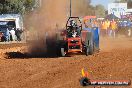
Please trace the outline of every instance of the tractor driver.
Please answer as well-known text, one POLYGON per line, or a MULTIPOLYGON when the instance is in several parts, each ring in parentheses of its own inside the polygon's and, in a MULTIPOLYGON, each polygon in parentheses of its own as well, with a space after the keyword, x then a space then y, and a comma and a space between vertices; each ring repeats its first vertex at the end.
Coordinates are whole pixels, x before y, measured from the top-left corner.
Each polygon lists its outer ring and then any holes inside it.
POLYGON ((70 22, 71 29, 70 27, 71 32, 70 30, 71 37, 75 37, 79 35, 79 28, 76 22, 72 20, 70 22))
POLYGON ((77 36, 77 32, 75 27, 73 27, 72 32, 72 37, 76 38, 75 37, 77 36))

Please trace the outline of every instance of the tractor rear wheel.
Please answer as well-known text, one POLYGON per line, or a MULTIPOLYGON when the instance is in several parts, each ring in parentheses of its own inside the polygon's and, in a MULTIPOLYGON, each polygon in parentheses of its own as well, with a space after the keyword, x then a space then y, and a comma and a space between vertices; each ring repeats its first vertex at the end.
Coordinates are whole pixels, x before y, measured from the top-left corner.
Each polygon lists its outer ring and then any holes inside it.
POLYGON ((94 45, 92 43, 89 47, 89 53, 91 56, 94 52, 94 45))
POLYGON ((86 56, 90 55, 89 54, 89 49, 90 48, 86 47, 86 56))
POLYGON ((85 40, 86 52, 85 50, 86 56, 91 55, 94 53, 94 45, 93 41, 94 43, 93 37, 93 33, 91 32, 87 32, 86 40, 85 40))
POLYGON ((61 56, 64 57, 66 56, 65 49, 63 48, 61 48, 61 56))
POLYGON ((86 51, 84 52, 86 52, 86 56, 91 55, 94 53, 94 48, 92 43, 90 46, 86 47, 86 51))

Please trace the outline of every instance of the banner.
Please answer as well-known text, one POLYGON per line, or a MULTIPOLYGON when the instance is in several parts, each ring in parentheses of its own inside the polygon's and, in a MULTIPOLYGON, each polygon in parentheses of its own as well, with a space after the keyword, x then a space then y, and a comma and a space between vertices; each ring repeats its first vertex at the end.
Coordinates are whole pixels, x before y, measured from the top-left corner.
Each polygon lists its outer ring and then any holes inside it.
POLYGON ((113 14, 119 18, 121 18, 122 15, 126 15, 127 9, 127 3, 112 3, 108 4, 108 14, 113 14))

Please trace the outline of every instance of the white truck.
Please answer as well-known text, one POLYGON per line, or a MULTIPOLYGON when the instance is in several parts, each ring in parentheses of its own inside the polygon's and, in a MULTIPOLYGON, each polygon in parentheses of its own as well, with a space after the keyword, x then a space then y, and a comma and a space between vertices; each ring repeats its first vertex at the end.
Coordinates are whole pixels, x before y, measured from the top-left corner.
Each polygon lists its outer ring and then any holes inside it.
POLYGON ((0 15, 0 26, 3 25, 1 26, 5 25, 15 27, 17 29, 23 30, 23 19, 21 15, 19 14, 4 14, 0 15))

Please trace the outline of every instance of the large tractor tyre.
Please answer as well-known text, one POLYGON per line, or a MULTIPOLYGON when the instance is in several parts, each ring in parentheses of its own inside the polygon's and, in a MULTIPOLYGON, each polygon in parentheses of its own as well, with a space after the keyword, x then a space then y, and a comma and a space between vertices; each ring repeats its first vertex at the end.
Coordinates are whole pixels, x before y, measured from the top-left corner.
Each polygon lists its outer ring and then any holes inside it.
POLYGON ((56 35, 56 55, 58 56, 62 56, 61 52, 61 48, 62 40, 61 39, 60 32, 57 32, 56 35))
POLYGON ((94 49, 93 38, 93 33, 92 32, 88 32, 86 38, 85 43, 86 49, 85 53, 86 51, 86 56, 91 55, 94 53, 94 49))
POLYGON ((94 47, 93 42, 91 45, 90 43, 89 50, 89 55, 92 55, 94 52, 94 47))
POLYGON ((94 48, 93 44, 90 44, 89 47, 86 47, 86 56, 91 55, 94 53, 94 48))
POLYGON ((61 56, 61 53, 60 48, 58 43, 56 43, 56 56, 61 56))
POLYGON ((85 52, 87 57, 89 54, 89 47, 86 47, 86 51, 85 52))
POLYGON ((66 55, 66 51, 65 46, 65 44, 66 46, 65 41, 61 40, 57 40, 56 43, 56 55, 58 56, 60 56, 64 57, 66 55))
POLYGON ((66 48, 61 48, 61 56, 64 57, 66 56, 65 49, 66 48))
POLYGON ((60 32, 57 32, 56 35, 56 40, 58 41, 63 40, 63 37, 62 37, 60 32))

